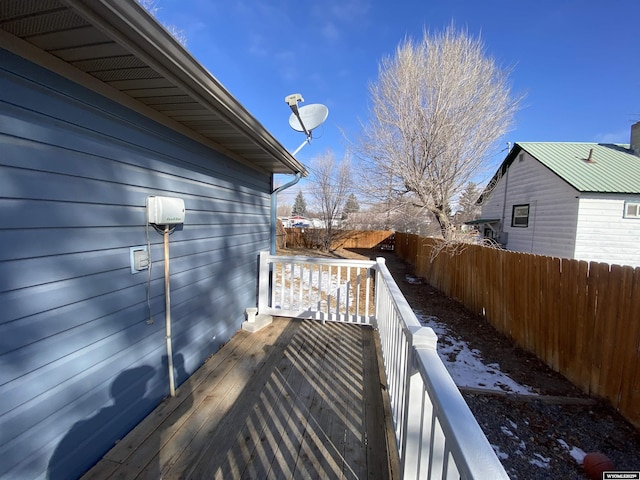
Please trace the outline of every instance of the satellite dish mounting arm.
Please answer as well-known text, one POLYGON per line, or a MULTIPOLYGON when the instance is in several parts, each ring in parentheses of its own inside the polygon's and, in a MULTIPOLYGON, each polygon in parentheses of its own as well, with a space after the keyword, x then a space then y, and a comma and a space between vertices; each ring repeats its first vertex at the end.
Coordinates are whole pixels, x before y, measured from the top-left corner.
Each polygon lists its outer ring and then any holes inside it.
POLYGON ((304 132, 306 137, 302 144, 291 154, 294 156, 303 148, 305 144, 310 144, 311 138, 311 132, 307 130, 303 122, 299 112, 298 105, 300 101, 304 102, 303 97, 299 94, 292 94, 285 97, 285 101, 290 107, 293 113, 296 117, 299 122, 303 132, 304 132))
POLYGON ((308 140, 311 136, 311 133, 307 129, 304 124, 300 115, 298 107, 298 102, 304 102, 304 100, 300 94, 291 94, 286 97, 285 101, 290 107, 293 113, 299 121, 301 127, 305 134, 308 140))

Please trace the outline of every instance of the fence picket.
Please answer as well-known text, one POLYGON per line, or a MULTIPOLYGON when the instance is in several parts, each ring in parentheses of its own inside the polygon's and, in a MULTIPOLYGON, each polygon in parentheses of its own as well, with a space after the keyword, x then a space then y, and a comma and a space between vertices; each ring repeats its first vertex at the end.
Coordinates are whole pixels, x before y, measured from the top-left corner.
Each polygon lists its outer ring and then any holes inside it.
POLYGON ((627 307, 622 311, 628 314, 623 318, 635 318, 636 320, 628 323, 624 329, 624 339, 620 346, 626 352, 622 364, 622 370, 620 374, 621 382, 618 407, 621 412, 631 418, 640 418, 640 321, 637 320, 638 312, 640 312, 640 267, 634 269, 632 277, 630 281, 630 293, 626 299, 627 307))
POLYGON ((531 263, 531 268, 530 273, 531 281, 529 290, 530 300, 529 304, 530 314, 530 323, 532 331, 531 338, 531 349, 539 355, 542 346, 541 344, 540 337, 537 333, 541 328, 541 320, 540 307, 541 299, 540 280, 542 264, 542 258, 537 255, 531 255, 529 259, 531 263))
POLYGON ((583 261, 577 261, 577 271, 576 275, 572 280, 576 285, 576 307, 574 320, 576 336, 576 347, 575 370, 567 374, 568 378, 584 391, 588 391, 588 384, 585 380, 588 376, 588 367, 583 360, 588 354, 588 347, 591 335, 591 325, 589 322, 589 318, 586 313, 588 306, 588 284, 589 266, 587 262, 583 261))
MULTIPOLYGON (((612 391, 619 391, 620 387, 617 384, 620 379, 616 379, 613 373, 620 370, 620 361, 617 354, 620 348, 620 328, 620 318, 619 314, 624 302, 624 296, 626 293, 626 281, 623 269, 620 265, 611 265, 607 285, 608 289, 604 315, 606 319, 603 342, 602 358, 600 370, 599 387, 599 391, 603 392, 612 391), (611 288, 611 285, 616 285, 616 288, 611 288)), ((611 399, 617 404, 619 399, 611 399)))
POLYGON ((595 279, 596 301, 594 307, 594 318, 592 350, 592 364, 590 370, 590 390, 593 394, 601 396, 603 393, 600 387, 600 379, 602 364, 604 357, 605 347, 604 336, 606 331, 607 311, 608 313, 607 305, 610 301, 608 297, 608 289, 609 265, 601 263, 592 263, 590 267, 590 271, 595 273, 595 279))
POLYGON ((570 278, 570 259, 560 259, 560 263, 559 290, 560 294, 557 300, 557 309, 559 314, 556 323, 555 332, 557 336, 557 371, 567 371, 570 358, 574 349, 573 346, 576 340, 575 332, 571 331, 571 326, 568 320, 571 314, 570 307, 570 299, 572 292, 572 278, 570 278))
MULTIPOLYGON (((616 302, 616 312, 615 325, 609 325, 611 350, 607 354, 608 361, 604 366, 604 391, 611 392, 620 392, 622 381, 622 376, 615 373, 623 371, 625 358, 628 355, 633 355, 632 351, 628 350, 628 344, 625 340, 627 336, 628 332, 622 323, 632 312, 628 310, 630 302, 630 295, 633 284, 633 268, 628 266, 624 267, 612 266, 612 272, 619 269, 620 287, 616 292, 618 299, 616 302)), ((618 407, 620 399, 618 395, 614 402, 614 406, 618 407)))

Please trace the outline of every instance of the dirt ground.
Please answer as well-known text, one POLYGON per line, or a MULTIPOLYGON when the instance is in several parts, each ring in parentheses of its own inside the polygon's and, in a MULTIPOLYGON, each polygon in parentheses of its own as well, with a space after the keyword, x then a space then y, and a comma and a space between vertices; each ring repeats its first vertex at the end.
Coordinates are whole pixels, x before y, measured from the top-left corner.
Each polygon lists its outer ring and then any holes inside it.
MULTIPOLYGON (((471 313, 460 304, 424 282, 412 279, 412 268, 391 252, 376 250, 341 250, 328 255, 314 251, 314 255, 355 258, 367 258, 384 257, 390 271, 412 308, 423 315, 435 316, 457 336, 479 351, 486 362, 499 364, 500 370, 519 383, 531 387, 539 396, 535 399, 484 392, 462 390, 462 394, 501 460, 508 474, 514 479, 586 479, 580 458, 587 452, 603 452, 611 459, 617 470, 640 471, 640 431, 635 428, 604 401, 589 398, 564 377, 551 369, 535 356, 518 347, 509 339, 496 330, 480 316, 471 313)), ((284 254, 309 254, 302 251, 289 251, 284 254)))

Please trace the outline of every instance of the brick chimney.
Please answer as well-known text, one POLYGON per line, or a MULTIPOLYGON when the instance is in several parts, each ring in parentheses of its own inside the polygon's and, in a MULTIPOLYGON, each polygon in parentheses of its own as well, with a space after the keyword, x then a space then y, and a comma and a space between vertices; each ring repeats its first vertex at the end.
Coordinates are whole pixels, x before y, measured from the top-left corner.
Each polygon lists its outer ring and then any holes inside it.
POLYGON ((630 147, 632 151, 636 156, 640 156, 640 121, 633 124, 631 128, 630 147))

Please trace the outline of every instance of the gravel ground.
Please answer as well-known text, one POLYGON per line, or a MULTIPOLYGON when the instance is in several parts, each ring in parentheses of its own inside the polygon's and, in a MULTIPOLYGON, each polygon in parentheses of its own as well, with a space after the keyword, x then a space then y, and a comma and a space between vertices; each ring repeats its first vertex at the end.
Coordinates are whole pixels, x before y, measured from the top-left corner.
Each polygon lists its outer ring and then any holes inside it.
POLYGON ((634 427, 605 402, 593 400, 584 395, 565 378, 552 370, 533 355, 517 347, 482 318, 469 312, 461 305, 424 282, 412 280, 412 268, 390 252, 359 250, 354 253, 369 257, 382 256, 386 258, 388 267, 413 309, 422 315, 438 318, 454 336, 465 341, 470 347, 479 351, 486 362, 499 364, 500 370, 519 383, 530 387, 540 396, 535 399, 489 392, 463 391, 464 397, 511 478, 516 479, 587 479, 581 464, 584 453, 600 451, 611 459, 617 470, 640 471, 640 431, 634 427))

